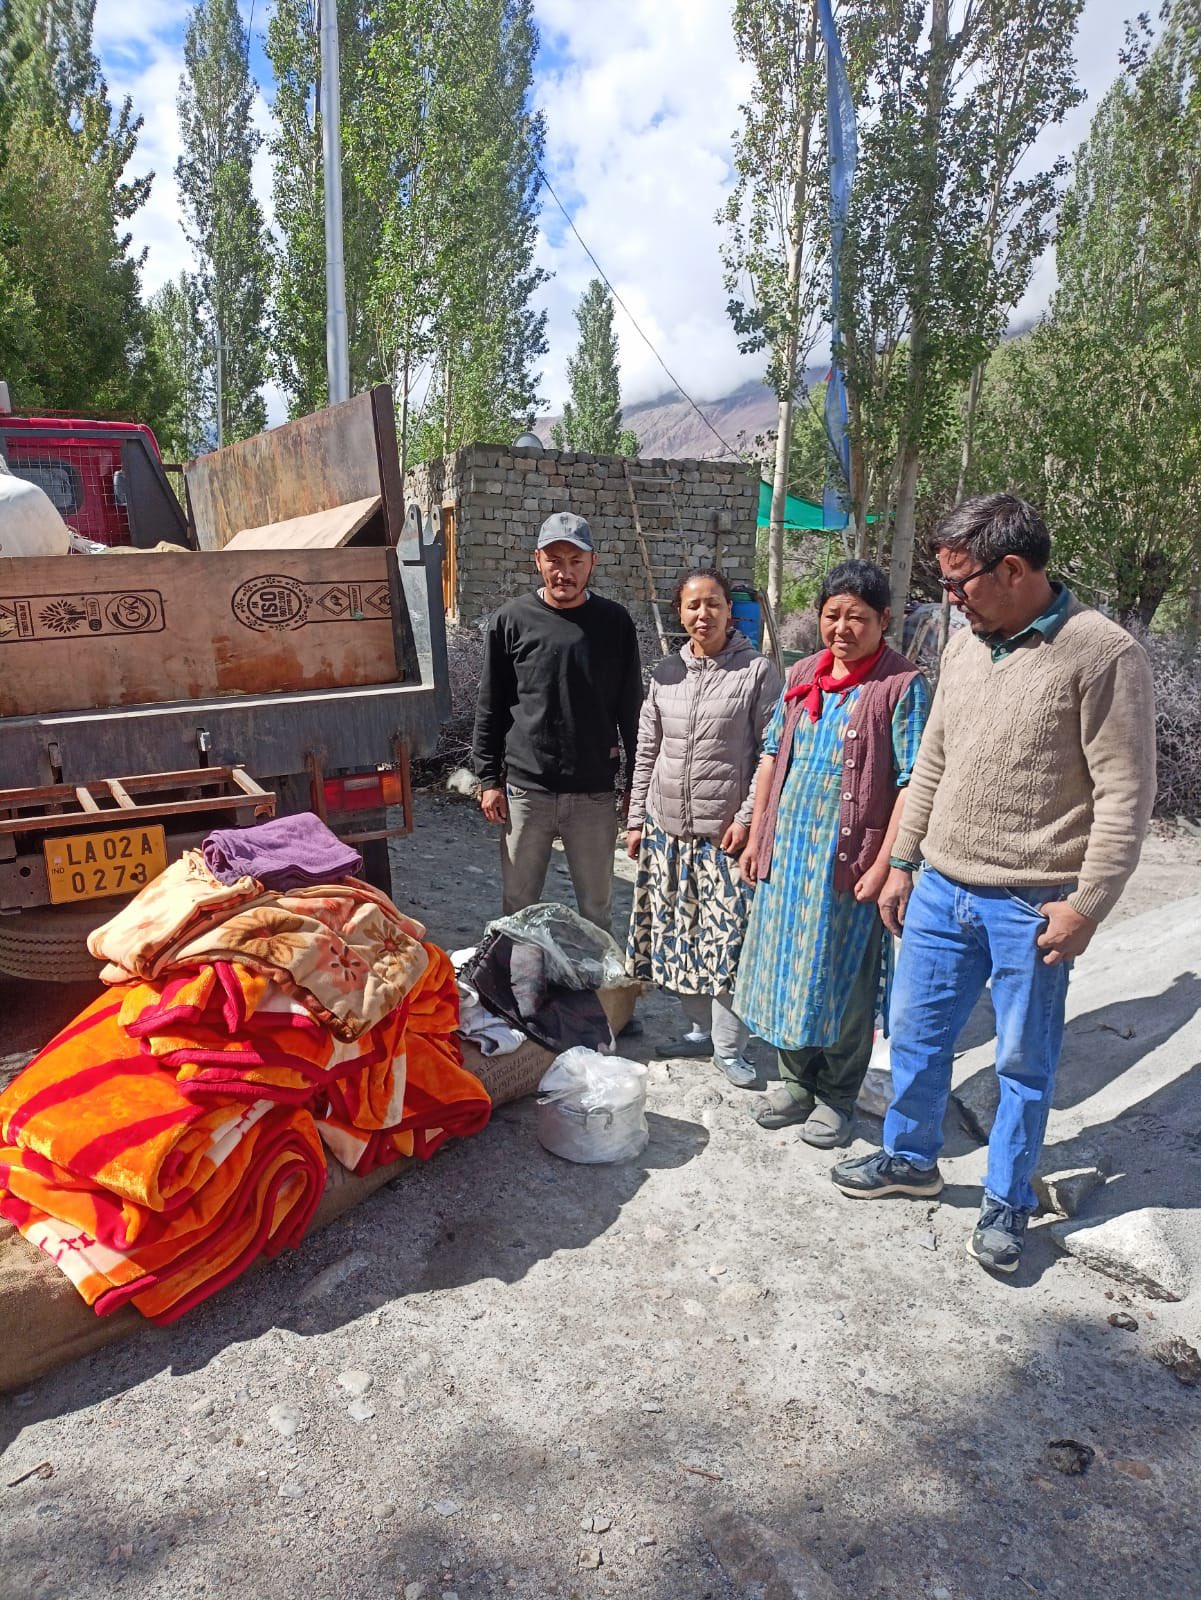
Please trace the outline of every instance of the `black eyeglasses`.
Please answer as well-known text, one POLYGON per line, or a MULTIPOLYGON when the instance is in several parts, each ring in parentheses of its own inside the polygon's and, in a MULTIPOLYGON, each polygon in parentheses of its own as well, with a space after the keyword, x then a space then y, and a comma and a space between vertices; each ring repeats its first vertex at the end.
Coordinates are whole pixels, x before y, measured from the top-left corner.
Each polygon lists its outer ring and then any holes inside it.
POLYGON ((940 576, 938 581, 944 591, 962 601, 966 601, 966 586, 976 579, 994 570, 1007 557, 1003 554, 989 563, 961 578, 952 578, 940 576))

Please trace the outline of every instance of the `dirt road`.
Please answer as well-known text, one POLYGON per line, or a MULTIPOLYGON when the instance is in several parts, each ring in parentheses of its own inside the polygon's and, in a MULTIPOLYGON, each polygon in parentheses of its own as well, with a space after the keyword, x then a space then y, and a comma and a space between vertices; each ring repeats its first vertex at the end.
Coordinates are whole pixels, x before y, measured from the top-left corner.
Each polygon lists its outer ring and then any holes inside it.
MULTIPOLYGON (((829 1156, 753 1125, 754 1094, 732 1089, 703 1063, 652 1065, 650 1148, 636 1165, 590 1169, 562 1164, 537 1146, 530 1103, 502 1109, 484 1135, 447 1149, 295 1252, 222 1294, 171 1330, 152 1330, 0 1402, 0 1596, 23 1597, 238 1595, 332 1600, 616 1596, 655 1600, 781 1595, 998 1600, 1034 1595, 1143 1600, 1201 1595, 1199 1396, 1148 1355, 1171 1332, 1199 1342, 1194 1309, 1136 1296, 1056 1250, 1040 1222, 1015 1280, 991 1279, 963 1251, 978 1200, 978 1143, 950 1122, 948 1185, 941 1202, 845 1202, 828 1183, 829 1156), (1136 1332, 1109 1325, 1115 1310, 1134 1317, 1136 1332), (45 1462, 53 1475, 18 1478, 45 1462), (1067 1438, 1085 1451, 1047 1450, 1067 1438)), ((495 842, 466 804, 422 796, 420 829, 395 849, 397 899, 450 948, 473 941, 496 906, 495 842)), ((1201 889, 1201 854, 1186 841, 1155 839, 1124 910, 1138 912, 1201 889)), ((9 992, 2 1049, 23 1029, 46 1032, 73 1006, 9 992)), ((668 1001, 650 998, 641 1057, 676 1020, 668 1001)), ((865 1118, 857 1132, 874 1143, 879 1125, 865 1118)))

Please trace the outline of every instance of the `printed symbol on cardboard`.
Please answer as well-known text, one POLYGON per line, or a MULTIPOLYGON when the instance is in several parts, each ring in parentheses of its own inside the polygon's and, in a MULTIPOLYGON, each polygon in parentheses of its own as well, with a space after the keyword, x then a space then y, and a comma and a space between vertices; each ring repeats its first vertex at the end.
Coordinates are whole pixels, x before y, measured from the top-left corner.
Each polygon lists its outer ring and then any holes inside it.
POLYGON ((133 592, 120 595, 106 605, 104 614, 111 626, 123 631, 139 631, 147 628, 155 619, 155 608, 145 596, 133 592))
POLYGON ((337 619, 346 615, 350 608, 350 597, 345 587, 341 586, 335 586, 320 594, 317 600, 317 604, 332 617, 337 619))
POLYGON ((87 611, 74 599, 60 598, 51 601, 39 611, 38 619, 42 627, 52 634, 62 636, 74 633, 87 621, 87 611))
POLYGON ((263 575, 243 583, 233 594, 231 606, 235 618, 243 625, 257 631, 285 631, 302 627, 308 619, 309 598, 306 585, 286 575, 263 575))

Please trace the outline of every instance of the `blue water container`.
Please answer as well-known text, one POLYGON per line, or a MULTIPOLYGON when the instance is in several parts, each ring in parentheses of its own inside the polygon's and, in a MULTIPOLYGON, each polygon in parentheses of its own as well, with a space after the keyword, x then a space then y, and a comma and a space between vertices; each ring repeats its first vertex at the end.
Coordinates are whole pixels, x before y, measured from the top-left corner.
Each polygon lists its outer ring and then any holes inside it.
POLYGON ((743 586, 735 586, 732 590, 732 611, 734 624, 758 649, 761 645, 763 626, 761 609, 758 599, 752 591, 743 586))

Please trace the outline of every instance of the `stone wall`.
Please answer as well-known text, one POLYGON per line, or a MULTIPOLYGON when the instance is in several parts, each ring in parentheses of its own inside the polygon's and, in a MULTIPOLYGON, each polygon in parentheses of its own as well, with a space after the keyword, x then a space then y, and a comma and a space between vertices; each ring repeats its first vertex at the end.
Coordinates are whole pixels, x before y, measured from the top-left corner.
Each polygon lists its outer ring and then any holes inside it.
POLYGON ((423 509, 454 507, 457 620, 472 625, 504 600, 536 584, 532 555, 538 528, 551 512, 567 509, 589 520, 599 557, 594 584, 597 591, 624 602, 640 623, 650 622, 647 575, 636 532, 626 475, 628 468, 664 622, 670 627, 669 604, 678 576, 692 566, 716 564, 733 580, 753 581, 758 494, 757 471, 737 462, 638 460, 558 451, 475 445, 409 472, 404 483, 406 504, 415 500, 423 509))

